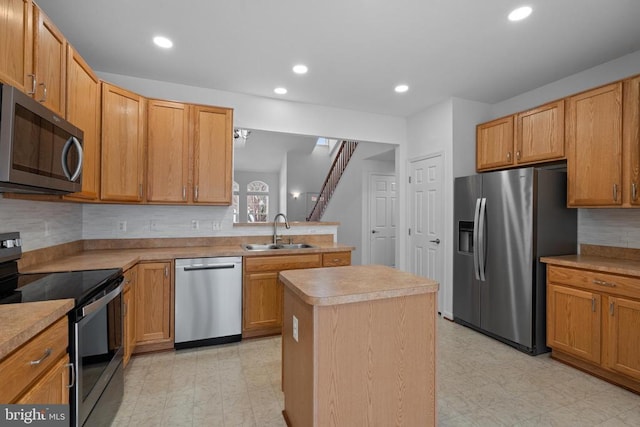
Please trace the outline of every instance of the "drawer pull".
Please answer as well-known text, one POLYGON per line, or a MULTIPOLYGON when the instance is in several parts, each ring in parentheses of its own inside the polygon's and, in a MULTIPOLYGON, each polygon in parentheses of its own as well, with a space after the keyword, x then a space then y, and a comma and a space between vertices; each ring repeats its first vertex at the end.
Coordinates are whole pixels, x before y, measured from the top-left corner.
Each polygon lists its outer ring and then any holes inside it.
POLYGON ((53 353, 51 348, 47 348, 41 358, 37 360, 34 360, 30 361, 30 365, 38 365, 40 364, 53 353))
POLYGON ((597 279, 594 279, 593 282, 594 284, 602 286, 611 287, 616 287, 616 283, 612 282, 608 282, 597 279))
POLYGON ((610 311, 610 315, 613 316, 614 314, 614 302, 610 302, 609 311, 610 311))
POLYGON ((592 312, 596 312, 596 300, 594 296, 592 299, 592 312))

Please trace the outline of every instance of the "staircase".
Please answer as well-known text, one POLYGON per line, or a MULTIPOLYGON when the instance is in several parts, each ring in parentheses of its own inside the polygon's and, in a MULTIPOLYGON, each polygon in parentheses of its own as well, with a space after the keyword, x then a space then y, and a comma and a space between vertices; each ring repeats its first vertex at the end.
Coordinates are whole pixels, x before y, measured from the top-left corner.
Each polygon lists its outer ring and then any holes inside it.
POLYGON ((358 144, 356 141, 342 141, 338 152, 327 175, 315 204, 306 220, 308 221, 319 221, 323 214, 353 154, 358 144))

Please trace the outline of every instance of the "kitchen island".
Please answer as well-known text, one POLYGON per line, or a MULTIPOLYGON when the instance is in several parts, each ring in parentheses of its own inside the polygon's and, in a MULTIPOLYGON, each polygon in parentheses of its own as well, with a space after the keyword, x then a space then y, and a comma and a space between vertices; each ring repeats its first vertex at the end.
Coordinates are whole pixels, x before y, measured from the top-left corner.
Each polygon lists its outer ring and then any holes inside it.
POLYGON ((283 414, 289 426, 414 425, 435 425, 435 359, 437 282, 384 266, 370 265, 282 271, 279 277, 284 286, 283 350, 282 370, 285 405, 283 414))

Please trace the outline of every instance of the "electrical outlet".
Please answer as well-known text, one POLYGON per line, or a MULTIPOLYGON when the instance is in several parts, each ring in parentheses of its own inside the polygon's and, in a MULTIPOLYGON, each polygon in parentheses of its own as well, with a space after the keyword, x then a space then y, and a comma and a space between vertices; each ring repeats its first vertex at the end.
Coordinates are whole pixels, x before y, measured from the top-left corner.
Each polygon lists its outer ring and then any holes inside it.
POLYGON ((127 230, 127 222, 125 221, 119 221, 118 224, 118 231, 121 232, 126 232, 127 230))
POLYGON ((45 221, 44 224, 44 236, 46 237, 50 236, 50 223, 47 221, 45 221))
POLYGON ((298 341, 298 320, 296 316, 294 314, 293 319, 293 338, 297 343, 298 341))
POLYGON ((151 221, 150 219, 150 230, 153 231, 159 231, 159 225, 157 220, 152 219, 151 221))
POLYGON ((198 230, 199 228, 199 221, 194 219, 194 220, 191 221, 191 226, 192 230, 198 230))
POLYGON ((221 230, 221 223, 218 221, 213 221, 212 223, 212 227, 213 231, 217 231, 221 230))

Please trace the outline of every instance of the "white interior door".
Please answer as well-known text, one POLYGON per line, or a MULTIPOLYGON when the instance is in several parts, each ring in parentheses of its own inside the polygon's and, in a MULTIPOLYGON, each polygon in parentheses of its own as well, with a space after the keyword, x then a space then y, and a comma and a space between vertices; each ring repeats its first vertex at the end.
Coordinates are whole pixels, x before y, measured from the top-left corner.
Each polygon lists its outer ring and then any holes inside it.
MULTIPOLYGON (((444 210, 442 193, 443 185, 443 175, 442 156, 440 154, 410 162, 410 219, 409 224, 410 232, 409 239, 410 249, 409 253, 411 269, 414 274, 438 281, 442 285, 444 281, 444 258, 443 254, 444 222, 444 210)), ((439 311, 443 305, 443 293, 441 289, 438 299, 439 311)))
POLYGON ((384 265, 395 267, 396 227, 397 214, 396 209, 397 188, 395 175, 371 174, 369 180, 369 187, 370 191, 369 198, 370 202, 369 213, 369 263, 384 265))

